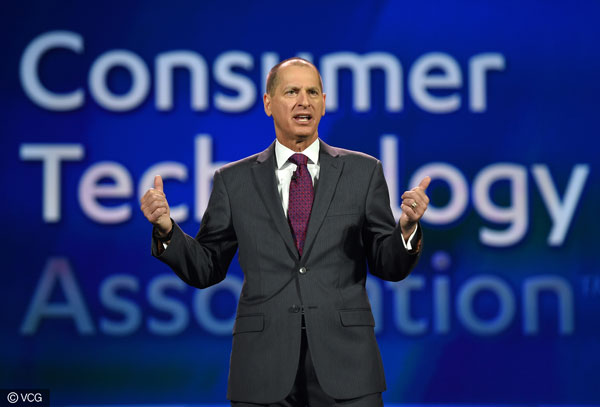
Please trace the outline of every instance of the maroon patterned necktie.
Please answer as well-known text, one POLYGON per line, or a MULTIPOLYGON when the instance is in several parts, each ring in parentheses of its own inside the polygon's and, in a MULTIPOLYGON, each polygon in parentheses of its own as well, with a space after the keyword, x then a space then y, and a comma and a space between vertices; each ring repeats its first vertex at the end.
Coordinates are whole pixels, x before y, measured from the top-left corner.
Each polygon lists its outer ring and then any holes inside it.
POLYGON ((314 192, 312 179, 307 167, 308 157, 303 154, 295 153, 288 160, 298 166, 292 177, 289 190, 288 220, 291 227, 294 241, 301 257, 306 237, 306 233, 312 207, 314 196, 314 192))

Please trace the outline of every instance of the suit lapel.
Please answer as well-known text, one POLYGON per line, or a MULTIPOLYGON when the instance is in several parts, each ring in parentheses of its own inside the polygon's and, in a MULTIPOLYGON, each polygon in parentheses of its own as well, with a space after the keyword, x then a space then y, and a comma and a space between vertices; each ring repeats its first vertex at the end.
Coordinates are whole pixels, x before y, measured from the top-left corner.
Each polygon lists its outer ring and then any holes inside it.
POLYGON ((293 239, 289 225, 282 207, 281 200, 277 191, 277 182, 275 174, 276 165, 275 162, 275 141, 268 148, 257 156, 257 159, 252 166, 253 180, 261 198, 277 229, 289 250, 297 259, 299 255, 293 239))
POLYGON ((315 192, 315 196, 311 212, 304 249, 303 258, 309 253, 311 247, 322 224, 331 202, 343 167, 343 162, 337 159, 338 153, 336 149, 319 140, 320 144, 320 150, 319 157, 320 163, 319 178, 315 192))

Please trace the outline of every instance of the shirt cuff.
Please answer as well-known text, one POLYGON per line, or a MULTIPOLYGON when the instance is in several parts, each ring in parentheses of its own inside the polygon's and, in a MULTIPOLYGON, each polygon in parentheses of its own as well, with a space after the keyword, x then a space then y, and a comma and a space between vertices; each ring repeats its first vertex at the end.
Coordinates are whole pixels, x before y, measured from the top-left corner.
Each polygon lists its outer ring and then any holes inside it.
POLYGON ((417 223, 414 230, 408 239, 408 241, 405 240, 403 235, 401 233, 401 238, 404 246, 406 250, 410 251, 413 249, 412 242, 413 239, 418 229, 418 225, 417 223))

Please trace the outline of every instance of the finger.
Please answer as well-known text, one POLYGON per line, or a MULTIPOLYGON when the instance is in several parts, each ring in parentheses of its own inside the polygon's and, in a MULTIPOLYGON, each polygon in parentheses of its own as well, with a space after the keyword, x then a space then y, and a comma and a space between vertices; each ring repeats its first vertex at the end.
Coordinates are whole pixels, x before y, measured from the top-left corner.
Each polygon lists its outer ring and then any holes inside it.
POLYGON ((156 175, 154 179, 154 188, 159 191, 163 192, 163 181, 161 176, 160 175, 156 175))
POLYGON ((417 192, 416 187, 415 190, 406 191, 402 194, 401 198, 404 199, 417 199, 419 195, 417 192))
POLYGON ((158 208, 168 208, 168 206, 165 200, 155 200, 147 205, 147 207, 150 212, 152 212, 158 208))
POLYGON ((164 195, 162 192, 151 189, 144 194, 144 195, 141 200, 141 206, 142 210, 146 207, 150 206, 151 205, 155 202, 162 202, 166 204, 166 199, 164 195))
POLYGON ((413 189, 414 190, 404 192, 401 197, 404 200, 408 199, 412 199, 417 202, 418 206, 422 204, 426 205, 429 203, 429 199, 427 195, 425 193, 420 187, 417 187, 413 189))
POLYGON ((431 181, 431 177, 427 176, 419 183, 418 187, 419 187, 424 191, 427 189, 431 181))
POLYGON ((401 206, 403 213, 406 213, 410 220, 415 222, 420 220, 424 214, 427 208, 427 203, 419 200, 415 200, 408 198, 410 199, 405 199, 401 202, 401 206), (416 203, 416 206, 413 206, 413 203, 416 203))
POLYGON ((405 213, 412 220, 414 215, 415 216, 419 216, 418 215, 417 211, 418 205, 414 207, 413 208, 412 203, 416 201, 412 200, 403 200, 401 204, 401 208, 404 214, 405 213))
POLYGON ((152 188, 147 191, 146 192, 144 196, 147 199, 155 199, 159 198, 162 199, 166 199, 166 195, 162 191, 152 188))
POLYGON ((413 198, 419 203, 423 202, 427 205, 429 202, 429 198, 426 194, 424 190, 423 191, 420 187, 416 187, 413 191, 414 195, 410 197, 413 198))
POLYGON ((149 208, 144 211, 144 214, 147 219, 153 224, 157 224, 162 216, 168 213, 167 209, 163 207, 158 207, 160 208, 149 208))
POLYGON ((153 190, 151 189, 147 191, 146 192, 143 196, 140 201, 142 209, 145 205, 146 206, 152 202, 155 199, 152 193, 153 190))
POLYGON ((154 211, 149 208, 144 208, 143 211, 144 216, 152 223, 154 223, 155 220, 152 217, 152 212, 154 211))
POLYGON ((416 223, 419 219, 419 214, 415 213, 414 209, 409 206, 405 204, 401 204, 401 207, 402 213, 408 223, 413 224, 411 223, 416 223))
POLYGON ((158 207, 160 208, 157 208, 151 213, 150 218, 152 223, 158 222, 161 216, 165 215, 167 212, 166 208, 162 207, 158 207))

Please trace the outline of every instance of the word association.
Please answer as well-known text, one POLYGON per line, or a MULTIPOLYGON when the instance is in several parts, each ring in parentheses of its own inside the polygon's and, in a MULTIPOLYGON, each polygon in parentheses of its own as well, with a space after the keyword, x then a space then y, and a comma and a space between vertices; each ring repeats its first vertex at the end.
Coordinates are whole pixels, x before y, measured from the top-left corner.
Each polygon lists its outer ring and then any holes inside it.
MULTIPOLYGON (((128 336, 145 329, 152 335, 169 336, 182 334, 194 322, 214 336, 230 336, 235 320, 235 311, 224 318, 212 299, 220 293, 228 293, 233 304, 238 302, 243 282, 239 276, 231 274, 219 284, 202 290, 193 289, 173 274, 156 275, 146 282, 133 274, 117 273, 108 276, 100 282, 97 293, 101 308, 90 309, 89 304, 96 301, 87 301, 77 279, 67 258, 49 258, 36 287, 20 329, 22 335, 36 335, 44 321, 61 320, 72 321, 78 335, 95 335, 99 333, 110 336, 128 336), (52 301, 53 295, 57 290, 61 292, 64 301, 52 301)), ((551 317, 557 321, 556 332, 562 336, 573 335, 575 328, 575 306, 573 288, 568 279, 554 274, 529 276, 523 279, 520 289, 515 290, 501 275, 479 274, 457 282, 448 273, 438 273, 429 280, 422 275, 409 276, 401 285, 371 278, 367 280, 367 289, 376 323, 375 331, 380 333, 384 325, 384 297, 391 294, 393 299, 393 327, 401 334, 411 336, 427 334, 442 335, 450 333, 453 325, 457 325, 473 335, 484 336, 499 335, 511 329, 521 319, 521 334, 532 336, 543 334, 542 322, 551 317), (493 317, 482 318, 476 311, 476 298, 481 295, 491 296, 498 304, 493 317), (430 297, 432 309, 429 316, 413 316, 413 297, 430 297), (556 298, 556 308, 544 309, 541 305, 543 296, 549 294, 556 298)))

